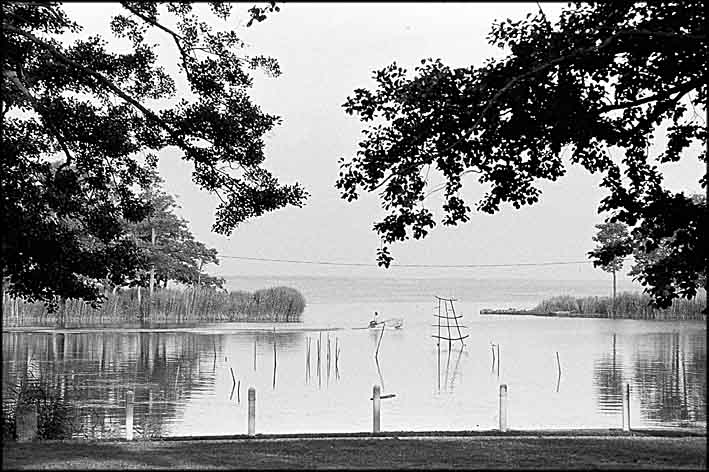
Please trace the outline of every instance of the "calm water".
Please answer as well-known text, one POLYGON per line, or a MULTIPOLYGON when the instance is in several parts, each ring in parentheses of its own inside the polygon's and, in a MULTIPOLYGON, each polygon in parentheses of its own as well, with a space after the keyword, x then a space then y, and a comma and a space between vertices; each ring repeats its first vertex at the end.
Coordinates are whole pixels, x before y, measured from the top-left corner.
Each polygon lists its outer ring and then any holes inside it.
POLYGON ((385 281, 305 278, 286 281, 267 279, 231 280, 232 286, 250 289, 283 283, 300 289, 309 301, 302 324, 276 325, 236 323, 148 331, 130 330, 102 331, 82 330, 3 332, 3 385, 6 389, 27 374, 51 380, 62 394, 73 402, 84 432, 92 436, 114 436, 124 433, 124 400, 127 389, 136 392, 136 435, 210 435, 246 433, 248 386, 257 389, 257 432, 268 433, 371 431, 371 386, 381 384, 383 393, 397 396, 382 401, 382 430, 443 430, 496 429, 498 422, 498 393, 501 382, 509 385, 509 424, 512 429, 621 427, 624 385, 631 384, 631 422, 634 427, 706 427, 706 324, 702 322, 653 322, 629 320, 567 319, 478 315, 480 307, 530 306, 548 294, 571 293, 584 296, 598 287, 503 281, 385 281), (440 354, 434 339, 434 294, 457 296, 456 312, 463 315, 465 346, 442 344, 440 354), (362 329, 376 309, 382 318, 399 317, 406 319, 403 330, 385 329, 376 363, 374 355, 381 331, 362 329), (316 339, 322 338, 322 359, 318 376, 316 339), (500 355, 494 364, 491 343, 500 344, 500 355), (311 343, 310 371, 306 366, 307 343, 311 343), (329 338, 332 356, 328 370, 326 351, 329 338), (335 368, 335 344, 341 352, 335 368), (555 354, 559 353, 561 376, 555 354))

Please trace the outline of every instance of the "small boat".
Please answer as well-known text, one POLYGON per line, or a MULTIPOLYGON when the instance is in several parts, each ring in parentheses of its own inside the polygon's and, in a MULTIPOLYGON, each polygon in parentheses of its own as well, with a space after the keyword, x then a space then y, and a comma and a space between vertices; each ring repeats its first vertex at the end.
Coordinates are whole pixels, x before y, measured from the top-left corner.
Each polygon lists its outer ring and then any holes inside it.
POLYGON ((391 319, 380 321, 371 320, 369 324, 368 328, 379 328, 384 325, 398 329, 401 329, 403 326, 403 319, 399 318, 394 318, 396 319, 391 319))

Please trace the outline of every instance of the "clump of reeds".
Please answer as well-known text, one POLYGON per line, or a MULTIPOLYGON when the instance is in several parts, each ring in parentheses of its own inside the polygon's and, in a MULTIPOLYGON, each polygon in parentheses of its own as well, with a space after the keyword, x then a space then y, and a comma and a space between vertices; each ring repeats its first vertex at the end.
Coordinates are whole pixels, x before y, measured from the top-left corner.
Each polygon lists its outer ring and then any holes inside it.
POLYGON ((151 297, 146 290, 136 288, 126 289, 115 294, 107 293, 103 302, 98 308, 92 308, 89 304, 79 300, 69 299, 59 301, 57 310, 50 312, 43 303, 31 303, 5 294, 3 301, 3 325, 8 327, 15 326, 53 326, 72 327, 128 325, 138 323, 160 324, 165 323, 187 323, 229 321, 298 322, 305 307, 305 299, 297 290, 286 287, 278 287, 261 290, 251 293, 240 291, 229 292, 208 287, 189 287, 183 290, 165 289, 156 290, 151 297))
POLYGON ((71 439, 76 427, 73 416, 73 410, 68 401, 54 388, 47 382, 40 379, 32 378, 23 380, 17 388, 9 388, 10 394, 3 399, 2 412, 2 435, 4 441, 12 441, 17 439, 16 422, 17 409, 21 406, 35 404, 37 409, 37 439, 71 439))
POLYGON ((643 293, 625 292, 617 294, 614 305, 612 298, 608 296, 600 297, 596 296, 582 297, 578 298, 567 295, 553 297, 542 301, 531 311, 547 313, 567 311, 573 314, 635 319, 682 320, 702 320, 706 318, 702 312, 706 305, 706 293, 701 289, 693 299, 675 299, 670 307, 665 309, 654 308, 650 304, 651 299, 649 295, 643 293))

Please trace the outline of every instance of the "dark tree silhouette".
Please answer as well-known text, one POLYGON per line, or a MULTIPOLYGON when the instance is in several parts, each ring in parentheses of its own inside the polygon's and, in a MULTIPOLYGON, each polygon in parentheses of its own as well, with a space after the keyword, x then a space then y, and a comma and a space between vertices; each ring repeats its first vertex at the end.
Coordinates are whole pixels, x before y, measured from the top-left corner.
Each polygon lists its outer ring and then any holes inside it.
MULTIPOLYGON (((602 200, 599 211, 608 212, 609 220, 629 224, 635 239, 643 239, 646 251, 653 251, 664 237, 673 237, 676 243, 670 248, 674 258, 682 261, 681 270, 646 272, 642 280, 658 305, 667 307, 676 296, 691 297, 696 294, 698 276, 707 269, 707 209, 684 194, 666 189, 657 164, 681 160, 694 144, 699 146, 699 159, 706 162, 706 122, 705 117, 707 52, 706 21, 703 1, 678 2, 644 2, 577 3, 564 10, 553 25, 541 11, 520 21, 509 20, 493 24, 488 42, 509 52, 501 59, 490 59, 482 65, 451 69, 439 60, 423 59, 412 77, 395 63, 373 74, 378 86, 373 90, 357 89, 342 107, 370 125, 365 131, 358 153, 347 160, 340 158, 341 172, 336 184, 345 200, 355 200, 361 192, 378 192, 387 215, 373 226, 384 243, 378 254, 378 264, 388 267, 392 260, 388 245, 394 242, 422 238, 437 224, 432 212, 422 202, 432 192, 443 191, 443 225, 467 222, 471 208, 461 195, 465 177, 473 173, 488 191, 477 203, 477 210, 494 214, 505 202, 517 208, 538 202, 540 180, 556 180, 566 172, 565 156, 593 173, 603 173, 602 185, 610 193, 602 200), (655 157, 647 154, 655 132, 668 138, 655 157), (437 174, 443 176, 444 184, 431 188, 428 178, 437 174), (622 157, 619 162, 611 158, 610 150, 622 157)), ((707 188, 707 175, 697 179, 707 188)))
MULTIPOLYGON (((82 29, 55 2, 2 3, 2 189, 2 284, 10 293, 34 300, 51 300, 56 296, 99 300, 101 279, 107 278, 119 285, 134 277, 141 253, 130 240, 123 237, 121 219, 140 221, 149 209, 135 188, 147 185, 149 172, 156 167, 158 150, 175 146, 194 167, 193 180, 200 188, 219 197, 213 230, 228 235, 241 222, 288 205, 300 206, 307 194, 299 185, 283 185, 261 165, 265 161, 263 136, 279 123, 278 117, 264 113, 247 94, 252 83, 251 70, 258 69, 274 77, 280 74, 278 63, 270 57, 249 57, 242 52, 243 44, 231 26, 233 4, 214 2, 197 6, 187 2, 121 2, 122 13, 112 18, 110 25, 114 36, 128 40, 130 51, 123 53, 110 52, 106 37, 96 36, 71 42, 67 36, 82 29), (190 90, 176 98, 176 78, 164 71, 149 33, 161 34, 178 52, 180 71, 190 90), (204 21, 211 16, 227 29, 217 29, 204 21)), ((260 21, 278 8, 273 5, 250 8, 251 22, 260 21)))

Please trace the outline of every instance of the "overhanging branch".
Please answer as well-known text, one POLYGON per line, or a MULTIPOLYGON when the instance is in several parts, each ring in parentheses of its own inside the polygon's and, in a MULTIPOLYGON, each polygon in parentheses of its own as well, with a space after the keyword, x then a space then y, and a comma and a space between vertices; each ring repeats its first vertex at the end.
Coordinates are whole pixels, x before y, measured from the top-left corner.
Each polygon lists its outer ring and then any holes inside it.
MULTIPOLYGON (((62 62, 75 68, 94 78, 102 85, 131 105, 137 109, 145 116, 167 132, 172 139, 186 152, 192 156, 196 162, 205 165, 214 171, 223 175, 226 179, 233 180, 233 177, 218 169, 212 162, 197 159, 195 155, 192 151, 192 146, 175 130, 168 123, 118 87, 101 74, 79 63, 68 57, 56 48, 30 33, 17 28, 11 25, 3 23, 2 27, 7 32, 14 33, 24 37, 41 47, 45 49, 62 62)), ((225 182, 223 183, 233 189, 233 182, 225 182)))
POLYGON ((61 169, 72 164, 73 157, 68 148, 62 135, 59 130, 46 115, 45 111, 34 96, 29 91, 18 77, 16 72, 8 70, 3 70, 3 74, 10 82, 14 84, 18 91, 27 98, 33 108, 39 115, 52 136, 56 139, 67 158, 65 162, 60 165, 59 169, 61 169))

